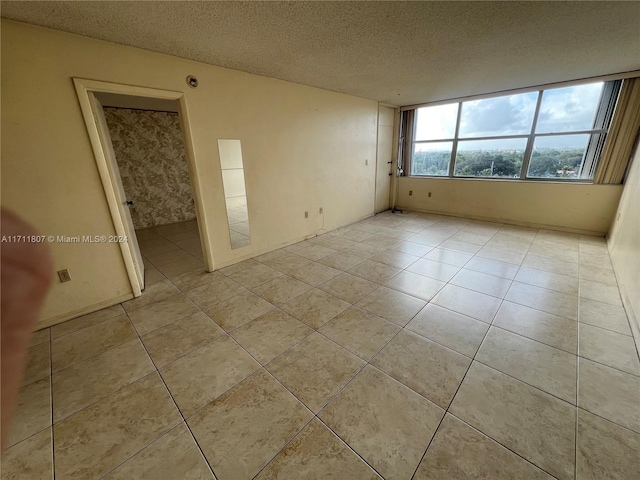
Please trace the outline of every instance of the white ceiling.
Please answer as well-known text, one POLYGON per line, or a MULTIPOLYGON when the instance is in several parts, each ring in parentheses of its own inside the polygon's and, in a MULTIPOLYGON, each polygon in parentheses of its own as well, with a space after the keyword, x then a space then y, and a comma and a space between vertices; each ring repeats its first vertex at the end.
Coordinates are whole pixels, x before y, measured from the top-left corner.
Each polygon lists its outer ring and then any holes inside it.
POLYGON ((3 17, 203 62, 399 105, 406 105, 640 69, 640 2, 346 2, 135 2, 79 1, 57 2, 1 2, 3 17))

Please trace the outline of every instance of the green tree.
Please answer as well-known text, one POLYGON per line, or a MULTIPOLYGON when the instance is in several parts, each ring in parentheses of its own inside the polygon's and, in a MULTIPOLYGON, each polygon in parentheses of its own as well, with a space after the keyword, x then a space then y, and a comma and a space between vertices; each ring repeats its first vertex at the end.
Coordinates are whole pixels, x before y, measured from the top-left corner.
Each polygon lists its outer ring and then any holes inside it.
MULTIPOLYGON (((522 166, 524 152, 520 150, 466 150, 457 152, 455 163, 455 176, 519 178, 522 166)), ((584 153, 584 148, 571 148, 567 149, 551 148, 535 150, 531 153, 528 175, 532 177, 545 178, 577 178, 582 164, 584 153)), ((412 171, 412 175, 425 175, 444 176, 448 175, 451 153, 448 149, 440 151, 420 151, 414 153, 412 171)))

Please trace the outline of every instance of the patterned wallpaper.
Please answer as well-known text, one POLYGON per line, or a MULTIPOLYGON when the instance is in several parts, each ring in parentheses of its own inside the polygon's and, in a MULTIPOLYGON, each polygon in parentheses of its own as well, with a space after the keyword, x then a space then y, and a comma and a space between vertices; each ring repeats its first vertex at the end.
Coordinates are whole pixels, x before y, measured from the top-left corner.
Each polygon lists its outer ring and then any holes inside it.
POLYGON ((136 229, 161 225, 194 219, 196 214, 179 117, 177 113, 162 112, 105 107, 104 111, 127 199, 134 201, 134 206, 130 208, 133 222, 136 229))

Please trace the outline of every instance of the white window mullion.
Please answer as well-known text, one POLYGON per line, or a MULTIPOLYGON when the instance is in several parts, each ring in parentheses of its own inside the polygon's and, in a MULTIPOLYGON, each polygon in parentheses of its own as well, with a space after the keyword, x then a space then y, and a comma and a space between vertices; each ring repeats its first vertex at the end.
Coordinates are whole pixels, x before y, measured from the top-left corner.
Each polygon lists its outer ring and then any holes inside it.
POLYGON ((449 178, 454 176, 455 160, 457 153, 459 134, 461 115, 462 106, 462 102, 458 102, 458 107, 457 118, 456 122, 455 133, 453 142, 448 174, 449 178))
POLYGON ((592 179, 607 136, 612 113, 616 107, 617 93, 620 81, 608 81, 569 87, 538 87, 537 91, 506 96, 487 96, 483 99, 428 105, 407 113, 414 113, 414 122, 407 126, 407 157, 411 166, 411 175, 441 177, 495 178, 517 180, 546 180, 583 181, 592 179), (575 101, 581 102, 582 108, 575 113, 568 105, 575 101))
POLYGON ((593 127, 596 131, 592 134, 585 153, 582 164, 579 177, 585 179, 593 179, 598 161, 602 152, 606 138, 607 131, 611 121, 620 92, 622 81, 619 80, 605 83, 602 93, 599 107, 594 119, 593 127))
POLYGON ((534 114, 530 135, 529 135, 521 169, 520 179, 526 179, 531 156, 533 150, 533 146, 535 139, 535 133, 544 91, 538 91, 538 97, 534 114))

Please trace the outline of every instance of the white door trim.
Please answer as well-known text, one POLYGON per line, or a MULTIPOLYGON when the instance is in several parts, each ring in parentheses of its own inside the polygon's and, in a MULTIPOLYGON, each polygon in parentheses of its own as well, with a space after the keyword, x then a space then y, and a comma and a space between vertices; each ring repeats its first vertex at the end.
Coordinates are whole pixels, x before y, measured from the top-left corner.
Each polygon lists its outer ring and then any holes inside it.
MULTIPOLYGON (((214 264, 209 242, 208 230, 205 218, 199 178, 196 163, 186 99, 183 92, 172 91, 113 83, 77 78, 73 78, 80 105, 92 147, 108 205, 117 235, 124 236, 128 234, 117 197, 115 181, 108 166, 107 151, 101 141, 99 133, 99 127, 96 122, 90 95, 94 93, 109 93, 178 101, 180 119, 193 191, 198 225, 203 249, 205 263, 207 271, 213 271, 214 264)), ((119 243, 127 272, 135 296, 141 295, 141 285, 136 273, 134 254, 129 243, 119 243)))
POLYGON ((100 141, 105 157, 113 191, 120 216, 123 221, 124 229, 129 249, 132 255, 133 262, 140 289, 144 290, 144 264, 131 216, 124 187, 122 181, 109 130, 102 105, 92 92, 88 93, 94 115, 94 120, 98 129, 100 141))

